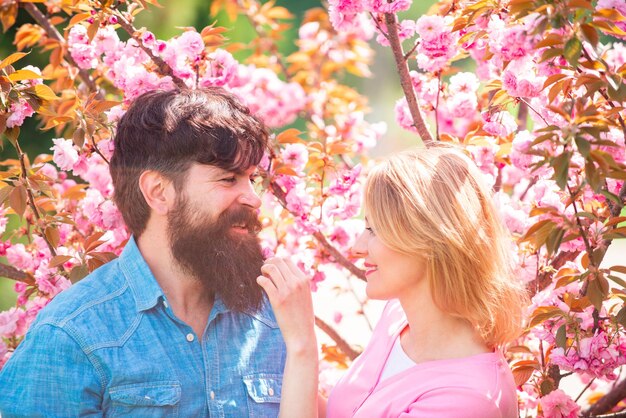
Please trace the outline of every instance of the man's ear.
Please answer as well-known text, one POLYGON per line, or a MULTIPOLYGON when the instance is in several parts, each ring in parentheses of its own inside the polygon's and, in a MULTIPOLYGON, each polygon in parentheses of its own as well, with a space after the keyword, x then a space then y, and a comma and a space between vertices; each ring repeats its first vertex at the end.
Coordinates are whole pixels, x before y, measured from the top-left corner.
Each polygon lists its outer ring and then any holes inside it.
POLYGON ((140 174, 139 182, 139 186, 146 202, 154 212, 160 215, 166 215, 174 205, 176 195, 172 181, 168 179, 162 174, 156 171, 148 170, 140 174))

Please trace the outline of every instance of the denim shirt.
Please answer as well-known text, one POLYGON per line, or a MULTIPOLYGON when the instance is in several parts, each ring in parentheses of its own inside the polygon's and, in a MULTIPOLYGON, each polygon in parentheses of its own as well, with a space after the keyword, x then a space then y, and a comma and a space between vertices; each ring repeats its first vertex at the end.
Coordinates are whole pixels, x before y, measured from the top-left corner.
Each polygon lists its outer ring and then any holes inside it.
POLYGON ((283 371, 286 357, 286 349, 275 318, 266 299, 260 311, 253 313, 239 313, 228 310, 220 299, 216 299, 203 336, 197 336, 192 329, 175 316, 132 237, 119 258, 101 267, 90 275, 59 295, 41 311, 22 342, 0 373, 0 414, 5 418, 20 416, 68 417, 73 416, 194 417, 274 417, 278 415, 283 371))

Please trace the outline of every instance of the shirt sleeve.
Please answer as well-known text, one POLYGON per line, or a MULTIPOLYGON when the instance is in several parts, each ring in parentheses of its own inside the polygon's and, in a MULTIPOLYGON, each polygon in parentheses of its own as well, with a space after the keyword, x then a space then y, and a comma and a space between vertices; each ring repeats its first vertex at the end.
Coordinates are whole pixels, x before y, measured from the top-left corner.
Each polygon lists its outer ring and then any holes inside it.
POLYGON ((79 416, 96 417, 101 416, 102 390, 101 381, 94 366, 76 341, 64 330, 52 324, 42 324, 30 330, 0 373, 0 414, 3 418, 18 417, 66 417, 79 416))
POLYGON ((440 388, 431 391, 421 396, 418 400, 411 404, 408 410, 400 415, 399 418, 508 418, 515 418, 503 416, 495 400, 489 398, 488 394, 479 392, 470 388, 458 387, 451 387, 447 388, 440 388))

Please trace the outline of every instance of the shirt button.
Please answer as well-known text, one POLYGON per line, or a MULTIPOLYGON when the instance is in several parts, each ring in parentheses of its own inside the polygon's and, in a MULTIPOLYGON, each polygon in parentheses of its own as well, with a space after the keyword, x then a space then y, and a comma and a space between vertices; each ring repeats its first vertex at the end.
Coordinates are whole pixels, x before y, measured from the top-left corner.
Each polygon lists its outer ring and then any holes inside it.
POLYGON ((270 387, 268 390, 268 392, 269 396, 273 396, 274 395, 274 391, 273 388, 270 387))
POLYGON ((195 338, 193 334, 191 333, 190 333, 186 335, 186 338, 188 342, 193 342, 195 338))
POLYGON ((215 399, 215 394, 212 390, 210 393, 210 397, 212 401, 213 400, 215 399))

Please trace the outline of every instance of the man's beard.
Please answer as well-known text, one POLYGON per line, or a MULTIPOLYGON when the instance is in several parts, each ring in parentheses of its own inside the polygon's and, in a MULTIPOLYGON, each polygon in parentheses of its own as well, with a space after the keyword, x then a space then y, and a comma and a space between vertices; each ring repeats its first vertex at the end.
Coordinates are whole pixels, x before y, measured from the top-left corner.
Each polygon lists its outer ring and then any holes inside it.
POLYGON ((260 308, 263 296, 261 287, 257 284, 256 279, 261 273, 260 269, 264 261, 257 234, 261 229, 261 225, 255 212, 247 207, 230 208, 226 210, 214 221, 208 221, 197 215, 201 210, 194 211, 185 197, 180 197, 177 209, 168 214, 168 232, 172 254, 179 266, 185 272, 201 282, 209 294, 219 297, 229 309, 240 312, 245 311, 255 311, 260 308), (232 226, 245 226, 248 232, 233 232, 232 226))

